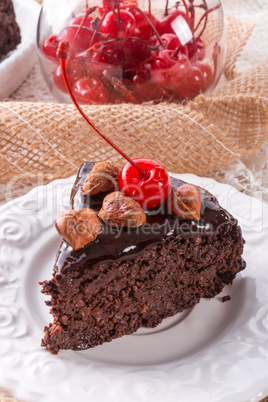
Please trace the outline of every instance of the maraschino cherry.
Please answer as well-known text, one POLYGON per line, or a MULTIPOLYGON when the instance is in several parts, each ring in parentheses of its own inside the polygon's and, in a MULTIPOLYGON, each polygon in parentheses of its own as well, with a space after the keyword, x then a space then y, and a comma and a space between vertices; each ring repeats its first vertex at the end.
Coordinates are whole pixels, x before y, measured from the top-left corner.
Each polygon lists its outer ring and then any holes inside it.
POLYGON ((50 37, 44 40, 43 45, 43 52, 47 58, 56 63, 58 62, 58 59, 56 55, 57 49, 57 43, 58 45, 57 39, 57 35, 51 35, 50 37))
POLYGON ((169 33, 173 33, 174 35, 174 31, 172 27, 172 22, 177 18, 180 16, 181 16, 187 21, 188 19, 185 13, 179 10, 179 9, 175 9, 169 13, 166 14, 160 18, 159 19, 156 23, 156 28, 158 32, 160 35, 169 33))
MULTIPOLYGON (((161 101, 186 102, 213 85, 217 81, 219 47, 216 42, 212 56, 214 67, 207 62, 208 49, 200 36, 207 30, 208 15, 220 7, 221 3, 209 8, 206 0, 182 0, 176 3, 174 7, 169 7, 169 0, 166 0, 166 7, 163 15, 157 18, 153 14, 150 0, 148 0, 148 10, 140 9, 136 0, 98 0, 98 6, 88 8, 84 13, 76 15, 57 35, 52 35, 43 42, 42 53, 53 62, 58 63, 56 52, 57 46, 60 40, 69 41, 70 47, 68 58, 68 76, 76 98, 81 103, 106 103, 108 98, 109 103, 142 103, 146 102, 157 103, 161 101), (100 97, 97 90, 98 85, 100 89, 100 97), (183 35, 184 29, 187 34, 183 35)), ((56 87, 62 92, 67 92, 61 72, 61 67, 57 65, 54 69, 53 78, 56 87)))
POLYGON ((73 87, 73 91, 76 97, 80 103, 87 104, 94 104, 92 103, 104 104, 108 102, 108 93, 106 89, 101 81, 95 78, 82 77, 77 80, 73 87))
POLYGON ((80 113, 91 127, 108 143, 128 161, 120 171, 118 184, 120 189, 125 195, 130 196, 139 202, 144 209, 152 209, 157 207, 165 201, 171 190, 171 181, 169 176, 163 167, 156 162, 150 159, 141 158, 132 160, 91 122, 81 108, 76 99, 70 85, 67 72, 67 63, 69 44, 67 41, 60 41, 57 52, 57 55, 60 60, 61 69, 66 86, 70 96, 74 104, 80 113))
POLYGON ((170 192, 171 186, 170 178, 164 168, 154 160, 141 158, 133 160, 142 169, 144 173, 140 174, 133 165, 128 162, 120 171, 118 183, 120 190, 126 195, 132 197, 142 205, 144 209, 152 209, 158 206, 163 202, 164 202, 170 192))

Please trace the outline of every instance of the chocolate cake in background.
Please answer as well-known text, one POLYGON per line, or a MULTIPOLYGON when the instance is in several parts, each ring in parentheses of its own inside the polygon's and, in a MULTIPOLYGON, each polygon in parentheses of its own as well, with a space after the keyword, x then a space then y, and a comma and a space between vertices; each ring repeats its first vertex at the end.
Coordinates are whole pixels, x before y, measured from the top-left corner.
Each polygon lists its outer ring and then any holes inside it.
POLYGON ((20 29, 16 21, 12 0, 0 0, 0 59, 12 50, 14 50, 21 41, 20 29))
MULTIPOLYGON (((51 280, 42 282, 42 293, 51 296, 51 300, 45 303, 50 306, 54 321, 46 327, 42 346, 46 347, 51 353, 56 354, 62 349, 80 350, 97 346, 116 338, 135 332, 141 327, 155 327, 164 319, 195 305, 202 298, 212 298, 221 292, 225 284, 231 284, 237 273, 245 268, 245 263, 241 256, 244 242, 236 219, 220 206, 214 196, 200 188, 201 195, 201 210, 199 219, 182 219, 169 212, 166 206, 158 210, 146 212, 146 223, 138 227, 113 227, 100 220, 101 230, 97 237, 85 246, 76 251, 63 238, 58 252, 51 280)), ((82 186, 95 163, 85 163, 81 167, 71 194, 71 207, 76 210, 90 207, 98 214, 106 194, 90 197, 82 195, 82 186)), ((172 179, 172 189, 180 188, 184 183, 176 179, 172 179)))

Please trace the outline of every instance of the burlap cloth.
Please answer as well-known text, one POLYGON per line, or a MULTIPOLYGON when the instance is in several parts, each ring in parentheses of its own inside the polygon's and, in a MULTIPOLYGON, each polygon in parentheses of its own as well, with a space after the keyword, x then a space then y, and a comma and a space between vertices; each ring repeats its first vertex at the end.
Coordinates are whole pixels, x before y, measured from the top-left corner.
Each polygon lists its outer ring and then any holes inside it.
MULTIPOLYGON (((190 172, 200 175, 206 175, 231 184, 249 194, 268 200, 268 169, 267 165, 268 143, 268 59, 253 63, 244 55, 244 61, 238 69, 239 57, 250 37, 255 24, 228 17, 228 52, 223 77, 214 91, 207 96, 200 96, 186 106, 174 104, 162 104, 154 106, 137 105, 103 106, 85 106, 84 109, 93 122, 131 157, 147 157, 157 160, 168 170, 174 172, 190 172)), ((0 156, 0 202, 27 192, 31 187, 74 174, 81 163, 87 160, 111 160, 120 166, 125 162, 101 139, 86 124, 72 105, 57 104, 48 91, 43 81, 36 92, 36 80, 42 81, 37 63, 29 79, 8 99, 0 104, 0 139, 1 143, 0 156)), ((0 388, 0 402, 18 401, 0 388)), ((226 5, 232 10, 236 2, 225 0, 226 5)), ((262 14, 262 21, 268 20, 268 14, 262 14)), ((243 0, 240 4, 249 4, 248 0, 243 0)))

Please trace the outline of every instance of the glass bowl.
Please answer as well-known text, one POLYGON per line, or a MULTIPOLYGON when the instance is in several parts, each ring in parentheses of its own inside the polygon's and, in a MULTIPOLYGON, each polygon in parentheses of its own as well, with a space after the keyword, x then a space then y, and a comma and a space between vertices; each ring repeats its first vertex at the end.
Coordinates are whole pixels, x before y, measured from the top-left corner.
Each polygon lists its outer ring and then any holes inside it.
POLYGON ((226 28, 221 0, 184 0, 180 1, 168 0, 91 0, 44 0, 40 14, 37 32, 37 40, 39 59, 42 72, 49 89, 59 102, 70 102, 57 53, 58 44, 63 40, 69 43, 67 66, 68 78, 76 99, 83 104, 157 103, 162 101, 179 103, 188 101, 201 93, 211 90, 217 83, 223 70, 226 51, 226 28))

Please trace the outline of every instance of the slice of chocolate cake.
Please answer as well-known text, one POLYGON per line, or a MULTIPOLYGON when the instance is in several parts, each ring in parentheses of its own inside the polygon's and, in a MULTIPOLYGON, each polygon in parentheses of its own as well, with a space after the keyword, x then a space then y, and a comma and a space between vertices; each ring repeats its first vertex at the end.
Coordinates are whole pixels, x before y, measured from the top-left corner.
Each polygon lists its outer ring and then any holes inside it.
POLYGON ((20 29, 16 21, 12 0, 1 0, 0 3, 0 58, 5 55, 12 50, 14 50, 19 43, 21 42, 20 29))
MULTIPOLYGON (((69 240, 62 240, 56 259, 52 280, 42 282, 42 292, 52 297, 47 303, 51 308, 54 322, 45 327, 45 334, 42 345, 55 355, 62 349, 80 350, 93 347, 121 336, 133 333, 141 327, 155 327, 165 318, 176 314, 198 303, 201 298, 212 298, 222 291, 225 284, 231 284, 237 273, 246 267, 242 257, 244 241, 236 219, 220 206, 214 196, 204 190, 172 178, 172 195, 159 208, 145 212, 134 205, 130 197, 121 196, 129 199, 123 207, 111 210, 111 201, 117 200, 120 195, 116 188, 104 185, 100 192, 93 193, 96 187, 92 181, 89 186, 92 190, 88 196, 88 180, 95 163, 84 163, 80 169, 71 194, 71 211, 64 214, 57 221, 58 230, 69 240), (198 196, 190 200, 189 194, 182 196, 184 188, 200 194, 200 203, 198 196), (87 231, 85 219, 90 219, 94 215, 94 227, 87 231), (68 229, 68 218, 75 219, 75 234, 74 227, 68 229), (79 238, 79 230, 88 235, 79 238), (122 208, 125 217, 119 219, 122 208), (116 210, 116 220, 111 214, 116 210)), ((112 181, 116 183, 116 173, 112 181)))

